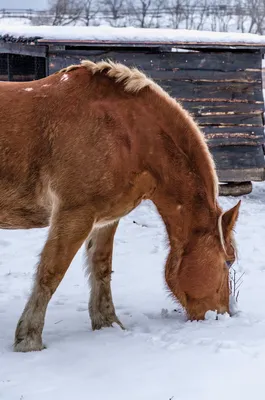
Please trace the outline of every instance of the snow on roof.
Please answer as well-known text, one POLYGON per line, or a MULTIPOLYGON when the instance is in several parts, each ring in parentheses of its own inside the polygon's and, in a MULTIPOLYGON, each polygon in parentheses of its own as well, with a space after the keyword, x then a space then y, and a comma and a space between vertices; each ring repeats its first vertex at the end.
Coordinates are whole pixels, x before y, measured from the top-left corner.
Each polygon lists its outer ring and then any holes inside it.
POLYGON ((179 29, 154 29, 129 27, 125 28, 117 28, 106 26, 93 27, 75 26, 45 26, 5 25, 0 24, 0 38, 12 38, 23 41, 28 38, 36 40, 41 39, 44 41, 62 41, 66 42, 81 41, 92 42, 123 43, 143 43, 194 44, 219 44, 230 45, 253 46, 265 46, 265 36, 254 34, 249 34, 231 32, 227 33, 222 32, 202 31, 179 29))

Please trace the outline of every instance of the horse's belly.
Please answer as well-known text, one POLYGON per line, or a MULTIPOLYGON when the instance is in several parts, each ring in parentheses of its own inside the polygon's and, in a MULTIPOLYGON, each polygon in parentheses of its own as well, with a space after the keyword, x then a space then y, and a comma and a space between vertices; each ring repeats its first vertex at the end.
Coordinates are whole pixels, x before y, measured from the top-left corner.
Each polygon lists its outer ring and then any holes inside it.
POLYGON ((37 208, 33 209, 20 207, 20 208, 0 209, 0 229, 23 229, 40 228, 45 227, 49 225, 49 216, 46 210, 42 208, 37 208))

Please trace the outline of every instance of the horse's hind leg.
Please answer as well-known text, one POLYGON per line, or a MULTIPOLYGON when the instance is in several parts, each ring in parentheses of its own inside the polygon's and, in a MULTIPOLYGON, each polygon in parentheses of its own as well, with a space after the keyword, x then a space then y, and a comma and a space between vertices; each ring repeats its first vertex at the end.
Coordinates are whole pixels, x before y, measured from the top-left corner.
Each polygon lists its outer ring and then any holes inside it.
POLYGON ((37 271, 33 290, 17 326, 15 337, 14 350, 22 352, 40 350, 43 348, 42 339, 42 332, 44 324, 46 310, 50 299, 64 276, 74 256, 88 235, 93 225, 93 220, 87 208, 79 208, 75 210, 65 211, 58 211, 53 215, 49 235, 46 243, 43 249, 37 271))
POLYGON ((112 257, 114 236, 118 225, 118 222, 111 225, 108 225, 99 229, 95 229, 91 234, 87 242, 86 248, 89 267, 91 291, 89 305, 89 311, 93 330, 111 326, 115 322, 121 326, 124 329, 121 323, 117 317, 115 311, 112 298, 111 289, 112 257))

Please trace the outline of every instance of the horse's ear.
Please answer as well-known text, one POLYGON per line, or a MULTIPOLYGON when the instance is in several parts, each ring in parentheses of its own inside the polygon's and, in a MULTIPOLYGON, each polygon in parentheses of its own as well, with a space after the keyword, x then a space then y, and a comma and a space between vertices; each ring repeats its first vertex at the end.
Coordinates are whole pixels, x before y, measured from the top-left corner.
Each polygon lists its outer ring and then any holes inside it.
POLYGON ((222 226, 224 237, 228 236, 231 232, 234 227, 236 222, 238 218, 240 205, 241 205, 241 199, 234 207, 224 213, 222 217, 222 226))

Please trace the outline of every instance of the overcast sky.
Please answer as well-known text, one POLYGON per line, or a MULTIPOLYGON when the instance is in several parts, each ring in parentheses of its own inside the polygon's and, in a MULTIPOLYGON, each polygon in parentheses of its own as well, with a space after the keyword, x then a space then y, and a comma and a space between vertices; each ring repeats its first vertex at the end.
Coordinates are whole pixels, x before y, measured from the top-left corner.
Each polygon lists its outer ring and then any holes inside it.
POLYGON ((39 9, 43 9, 47 8, 48 0, 0 0, 0 9, 5 8, 28 9, 26 8, 39 9))

